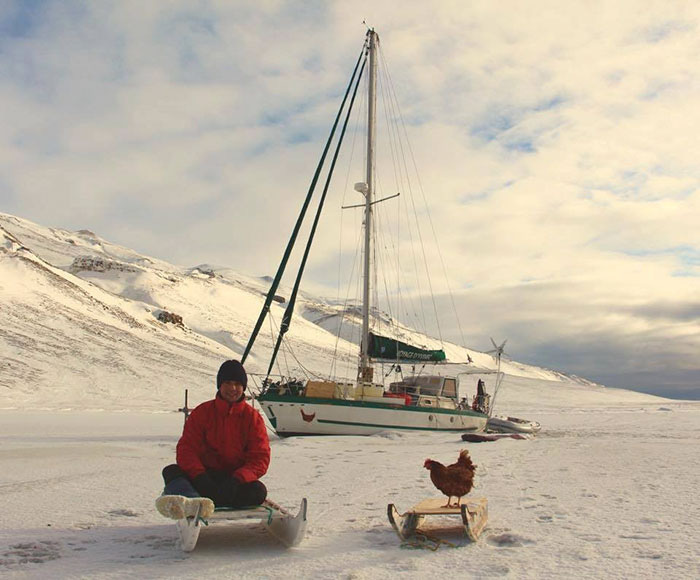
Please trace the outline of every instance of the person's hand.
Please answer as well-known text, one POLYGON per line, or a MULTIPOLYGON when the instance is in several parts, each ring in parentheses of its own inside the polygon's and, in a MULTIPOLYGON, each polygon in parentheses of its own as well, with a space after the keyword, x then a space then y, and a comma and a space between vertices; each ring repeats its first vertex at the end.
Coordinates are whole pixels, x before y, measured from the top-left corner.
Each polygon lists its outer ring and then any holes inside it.
POLYGON ((215 504, 220 503, 216 500, 219 499, 219 487, 208 473, 204 472, 193 479, 193 484, 195 488, 201 496, 211 498, 215 504))
POLYGON ((242 484, 235 477, 230 477, 221 483, 219 490, 219 499, 221 505, 229 505, 227 506, 237 505, 237 497, 242 484))

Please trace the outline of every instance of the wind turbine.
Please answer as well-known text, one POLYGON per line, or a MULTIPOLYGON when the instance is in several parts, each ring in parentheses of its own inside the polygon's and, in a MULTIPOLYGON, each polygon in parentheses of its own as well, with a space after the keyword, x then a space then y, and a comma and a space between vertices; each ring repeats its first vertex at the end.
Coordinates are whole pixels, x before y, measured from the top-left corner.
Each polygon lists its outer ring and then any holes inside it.
POLYGON ((485 352, 488 354, 494 354, 497 360, 496 385, 495 383, 493 398, 489 410, 489 417, 492 415, 495 404, 496 396, 502 383, 503 375, 501 372, 501 358, 504 353, 505 355, 504 347, 507 342, 507 338, 498 346, 492 337, 490 338, 491 342, 495 348, 485 352))

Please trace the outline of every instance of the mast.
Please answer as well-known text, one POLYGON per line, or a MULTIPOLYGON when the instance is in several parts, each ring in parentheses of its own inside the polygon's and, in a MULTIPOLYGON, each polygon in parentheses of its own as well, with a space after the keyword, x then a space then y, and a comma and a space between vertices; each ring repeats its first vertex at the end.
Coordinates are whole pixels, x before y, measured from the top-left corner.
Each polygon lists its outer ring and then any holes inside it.
POLYGON ((370 304, 370 272, 372 217, 372 199, 374 192, 374 173, 376 134, 376 88, 378 35, 373 29, 368 32, 369 58, 368 107, 367 141, 366 179, 364 229, 365 227, 364 254, 362 325, 362 334, 359 370, 358 374, 361 381, 372 382, 372 370, 369 363, 369 326, 370 304))

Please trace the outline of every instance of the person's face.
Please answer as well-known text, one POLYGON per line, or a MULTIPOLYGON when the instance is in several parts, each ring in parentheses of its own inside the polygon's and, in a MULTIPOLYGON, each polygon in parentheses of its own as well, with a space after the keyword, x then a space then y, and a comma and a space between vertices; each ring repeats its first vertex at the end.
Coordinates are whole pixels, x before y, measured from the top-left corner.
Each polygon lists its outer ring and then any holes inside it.
POLYGON ((230 403, 236 402, 240 399, 244 392, 244 388, 242 384, 236 381, 225 381, 221 383, 220 392, 221 397, 226 401, 230 403))

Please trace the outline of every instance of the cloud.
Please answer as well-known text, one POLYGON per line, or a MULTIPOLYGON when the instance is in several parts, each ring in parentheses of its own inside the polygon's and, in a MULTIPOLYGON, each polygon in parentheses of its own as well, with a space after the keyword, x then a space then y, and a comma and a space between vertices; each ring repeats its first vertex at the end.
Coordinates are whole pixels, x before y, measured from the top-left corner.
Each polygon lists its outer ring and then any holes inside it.
MULTIPOLYGON (((700 193, 696 143, 699 132, 697 62, 700 8, 685 2, 640 5, 634 2, 587 4, 489 2, 267 2, 5 2, 0 11, 0 104, 6 116, 0 130, 0 209, 48 225, 76 229, 87 227, 116 242, 183 265, 214 262, 258 274, 272 274, 290 233, 362 43, 363 19, 380 31, 383 57, 392 75, 379 78, 382 90, 395 89, 406 125, 380 126, 379 183, 382 196, 401 191, 400 202, 377 209, 384 223, 419 256, 435 230, 442 250, 425 249, 425 258, 441 272, 443 262, 453 290, 467 289, 462 307, 475 343, 492 333, 510 336, 513 349, 538 363, 595 377, 624 357, 627 376, 655 360, 680 373, 678 382, 697 380, 686 345, 699 346, 697 317, 700 193), (411 150, 389 150, 384 139, 390 130, 408 133, 411 150), (420 170, 420 179, 394 171, 391 160, 403 157, 420 170), (415 204, 421 218, 411 224, 407 211, 415 204), (638 344, 652 344, 642 359, 638 344), (421 208, 425 196, 431 213, 421 208)), ((364 140, 352 124, 347 141, 355 143, 354 171, 338 170, 309 270, 310 282, 324 288, 338 276, 334 264, 341 242, 348 274, 357 248, 359 212, 338 208, 359 201, 351 185, 364 178, 360 162, 364 140)), ((448 289, 443 275, 424 277, 439 295, 448 289)), ((397 269, 420 271, 410 258, 397 269)), ((428 291, 415 280, 405 291, 428 291)))
MULTIPOLYGON (((675 301, 658 301, 616 290, 607 292, 592 285, 567 280, 554 283, 533 283, 485 291, 476 289, 456 294, 457 313, 467 344, 483 350, 489 349, 489 335, 500 341, 508 337, 509 354, 513 359, 552 368, 562 369, 612 387, 628 388, 672 396, 697 399, 700 395, 697 364, 695 354, 700 343, 700 306, 695 295, 678 296, 675 301)), ((448 297, 440 297, 437 308, 447 315, 443 321, 443 336, 459 341, 460 336, 448 297)))

